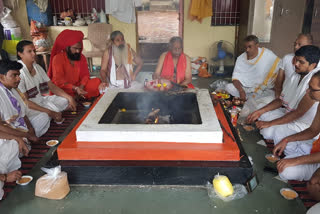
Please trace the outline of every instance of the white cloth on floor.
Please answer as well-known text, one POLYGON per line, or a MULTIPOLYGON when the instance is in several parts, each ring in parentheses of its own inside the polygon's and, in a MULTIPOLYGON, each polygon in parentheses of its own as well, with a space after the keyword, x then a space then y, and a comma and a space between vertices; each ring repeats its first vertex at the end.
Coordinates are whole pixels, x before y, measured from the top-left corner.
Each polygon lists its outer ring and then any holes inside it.
MULTIPOLYGON (((116 86, 112 85, 109 86, 108 89, 124 89, 124 81, 122 80, 116 80, 117 85, 116 86)), ((132 81, 131 84, 130 88, 127 89, 143 89, 144 87, 145 86, 141 83, 136 81, 132 81)))
MULTIPOLYGON (((17 141, 13 140, 8 140, 0 139, 0 174, 6 174, 15 170, 19 169, 21 166, 21 162, 19 158, 19 147, 17 141)), ((4 184, 4 182, 0 181, 0 200, 1 200, 4 194, 3 188, 4 184)))
POLYGON ((136 21, 135 11, 135 7, 137 7, 141 6, 141 0, 105 0, 105 8, 106 14, 110 14, 116 18, 120 21, 128 23, 135 23, 136 21))
POLYGON ((258 55, 254 58, 248 61, 246 52, 243 53, 237 58, 235 66, 232 77, 233 80, 239 80, 243 87, 247 88, 247 92, 259 93, 259 91, 263 91, 265 89, 270 89, 274 87, 274 81, 277 74, 280 59, 270 50, 266 48, 258 48, 258 55))
POLYGON ((309 86, 309 82, 313 75, 315 73, 320 70, 320 68, 317 67, 311 71, 300 81, 301 75, 295 72, 291 75, 290 79, 283 85, 283 89, 281 93, 280 98, 282 100, 283 104, 287 110, 287 111, 291 111, 295 110, 304 96, 309 86))
MULTIPOLYGON (((279 173, 280 178, 282 179, 289 180, 293 180, 306 181, 310 180, 315 171, 319 168, 320 168, 320 163, 316 163, 318 164, 307 164, 294 166, 288 167, 283 170, 283 172, 279 173)), ((291 158, 298 157, 293 155, 294 156, 287 156, 284 158, 291 158)), ((309 140, 312 141, 314 140, 309 140)))
POLYGON ((19 62, 24 66, 20 71, 20 75, 21 79, 20 83, 18 87, 22 93, 27 93, 30 100, 38 105, 56 112, 60 112, 64 110, 68 107, 68 101, 66 98, 54 95, 52 96, 43 96, 42 94, 48 90, 48 83, 50 79, 40 65, 34 63, 33 66, 36 72, 35 76, 32 76, 24 63, 20 60, 19 62))

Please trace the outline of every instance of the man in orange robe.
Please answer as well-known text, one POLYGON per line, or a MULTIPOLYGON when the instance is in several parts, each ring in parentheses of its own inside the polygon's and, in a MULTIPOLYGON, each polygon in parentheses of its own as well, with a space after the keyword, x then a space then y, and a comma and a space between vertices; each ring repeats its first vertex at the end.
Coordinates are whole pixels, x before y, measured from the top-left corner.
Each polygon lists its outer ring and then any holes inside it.
POLYGON ((191 66, 191 62, 189 57, 183 53, 183 43, 181 37, 171 37, 169 44, 169 51, 165 52, 160 56, 156 70, 153 75, 153 79, 161 79, 159 78, 167 79, 175 83, 179 84, 183 86, 187 86, 190 88, 194 88, 191 83, 192 79, 191 66))
POLYGON ((52 49, 48 75, 54 84, 56 85, 72 96, 78 96, 88 98, 99 96, 99 86, 101 82, 99 78, 90 79, 88 67, 86 59, 82 53, 83 47, 82 41, 84 36, 81 31, 71 30, 64 30, 57 37, 52 49))

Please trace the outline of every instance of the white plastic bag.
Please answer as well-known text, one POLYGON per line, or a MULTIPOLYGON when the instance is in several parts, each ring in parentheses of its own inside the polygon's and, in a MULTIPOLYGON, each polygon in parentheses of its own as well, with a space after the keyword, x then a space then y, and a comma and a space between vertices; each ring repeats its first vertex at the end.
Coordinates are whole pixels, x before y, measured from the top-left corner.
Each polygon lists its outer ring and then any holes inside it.
POLYGON ((217 90, 225 90, 226 85, 230 82, 227 82, 229 81, 223 80, 219 79, 221 80, 217 80, 213 82, 210 84, 210 88, 211 88, 216 91, 217 90))
POLYGON ((51 199, 63 199, 70 191, 70 189, 67 178, 67 173, 65 172, 61 172, 61 165, 50 169, 48 168, 41 168, 43 171, 47 173, 38 179, 36 183, 36 187, 35 194, 36 196, 51 199))
POLYGON ((12 28, 19 27, 16 22, 13 18, 11 14, 10 15, 11 11, 9 8, 5 7, 4 6, 3 11, 0 17, 2 17, 1 20, 1 24, 2 24, 4 28, 12 28))

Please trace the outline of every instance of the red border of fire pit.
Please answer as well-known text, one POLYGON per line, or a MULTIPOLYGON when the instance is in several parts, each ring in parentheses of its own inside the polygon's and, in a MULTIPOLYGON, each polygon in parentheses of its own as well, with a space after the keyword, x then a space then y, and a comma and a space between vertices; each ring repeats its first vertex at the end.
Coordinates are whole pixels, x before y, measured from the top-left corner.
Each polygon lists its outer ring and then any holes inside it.
POLYGON ((221 105, 217 105, 214 107, 217 114, 218 118, 226 130, 223 130, 223 136, 224 142, 221 144, 188 143, 152 142, 76 142, 76 131, 77 129, 95 106, 99 99, 97 99, 90 109, 77 124, 57 149, 59 160, 138 160, 159 161, 157 160, 166 161, 179 161, 177 160, 186 161, 240 161, 240 151, 236 142, 233 141, 234 137, 228 123, 223 111, 221 105), (233 139, 228 135, 225 131, 232 135, 233 139))

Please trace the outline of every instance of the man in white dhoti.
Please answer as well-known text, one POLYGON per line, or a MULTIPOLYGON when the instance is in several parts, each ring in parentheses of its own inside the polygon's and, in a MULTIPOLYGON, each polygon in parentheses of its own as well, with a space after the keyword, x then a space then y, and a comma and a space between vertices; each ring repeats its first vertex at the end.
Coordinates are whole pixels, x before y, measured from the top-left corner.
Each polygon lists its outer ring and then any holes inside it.
POLYGON ((140 84, 135 81, 136 77, 140 71, 142 67, 143 63, 142 59, 132 49, 129 44, 125 43, 124 36, 120 31, 115 31, 111 33, 109 42, 102 58, 100 74, 102 83, 98 90, 104 90, 105 87, 112 88, 142 88, 144 84, 140 83, 140 84), (133 69, 134 63, 136 66, 135 72, 133 69))
MULTIPOLYGON (((281 60, 279 64, 279 69, 277 77, 275 81, 275 85, 274 88, 275 92, 275 96, 277 99, 280 95, 282 91, 284 83, 285 80, 290 78, 291 75, 295 72, 294 57, 294 53, 290 53, 290 54, 285 55, 281 60)), ((313 38, 311 34, 306 34, 300 33, 294 43, 294 52, 298 50, 301 47, 307 45, 312 45, 313 43, 313 38)))
POLYGON ((271 100, 273 99, 274 95, 273 89, 274 85, 274 81, 276 77, 278 69, 278 64, 280 60, 272 51, 265 48, 259 48, 259 41, 257 37, 253 35, 249 35, 244 39, 245 43, 245 52, 243 53, 237 58, 235 66, 232 77, 232 83, 226 86, 226 91, 235 97, 239 97, 243 100, 247 100, 250 96, 254 96, 256 94, 262 97, 272 96, 271 100))
POLYGON ((35 48, 32 42, 24 40, 18 43, 16 48, 17 50, 17 56, 19 60, 18 62, 24 66, 20 71, 20 76, 21 80, 19 86, 20 91, 23 92, 26 99, 26 102, 30 110, 26 113, 31 122, 34 127, 43 127, 40 129, 35 129, 41 131, 36 133, 38 137, 42 136, 49 129, 51 117, 57 122, 62 121, 62 116, 61 112, 69 107, 71 110, 76 111, 76 103, 72 96, 71 96, 66 93, 61 89, 51 82, 51 81, 41 66, 35 63, 35 48), (44 96, 44 94, 49 92, 49 91, 56 95, 48 96, 44 96))
POLYGON ((39 139, 35 136, 35 132, 30 122, 25 115, 26 107, 18 92, 15 88, 17 88, 20 80, 19 71, 22 67, 21 63, 0 60, 0 200, 4 194, 2 188, 5 181, 14 181, 20 178, 21 173, 15 170, 20 169, 21 163, 19 157, 19 153, 28 156, 29 149, 26 144, 29 140, 36 141, 39 139))
MULTIPOLYGON (((282 139, 275 147, 273 151, 274 155, 280 156, 284 151, 286 155, 286 157, 278 162, 277 165, 280 177, 287 180, 309 180, 315 172, 320 166, 320 137, 317 141, 313 138, 320 133, 320 104, 317 109, 317 112, 310 127, 302 131, 288 136, 282 139), (287 153, 287 155, 285 151, 288 146, 292 148, 295 147, 296 151, 291 153, 287 153), (307 153, 302 150, 306 150, 307 146, 302 145, 310 145, 308 153, 307 153)), ((313 76, 309 83, 309 87, 307 93, 311 98, 317 102, 320 102, 320 71, 317 71, 313 76)), ((316 187, 318 183, 317 191, 318 189, 318 197, 320 193, 319 183, 320 185, 320 177, 313 179, 312 183, 309 183, 309 187, 316 187)), ((320 172, 314 176, 320 176, 320 172)))
POLYGON ((285 85, 280 97, 275 99, 267 105, 250 114, 247 119, 250 124, 258 119, 260 120, 256 124, 264 138, 274 140, 275 144, 279 143, 277 139, 281 135, 281 139, 288 134, 289 136, 293 132, 299 132, 309 127, 316 113, 318 103, 309 96, 306 92, 310 80, 313 74, 318 70, 316 67, 320 57, 319 48, 311 45, 307 45, 302 47, 296 51, 295 56, 296 60, 295 65, 296 70, 295 71, 285 85))

